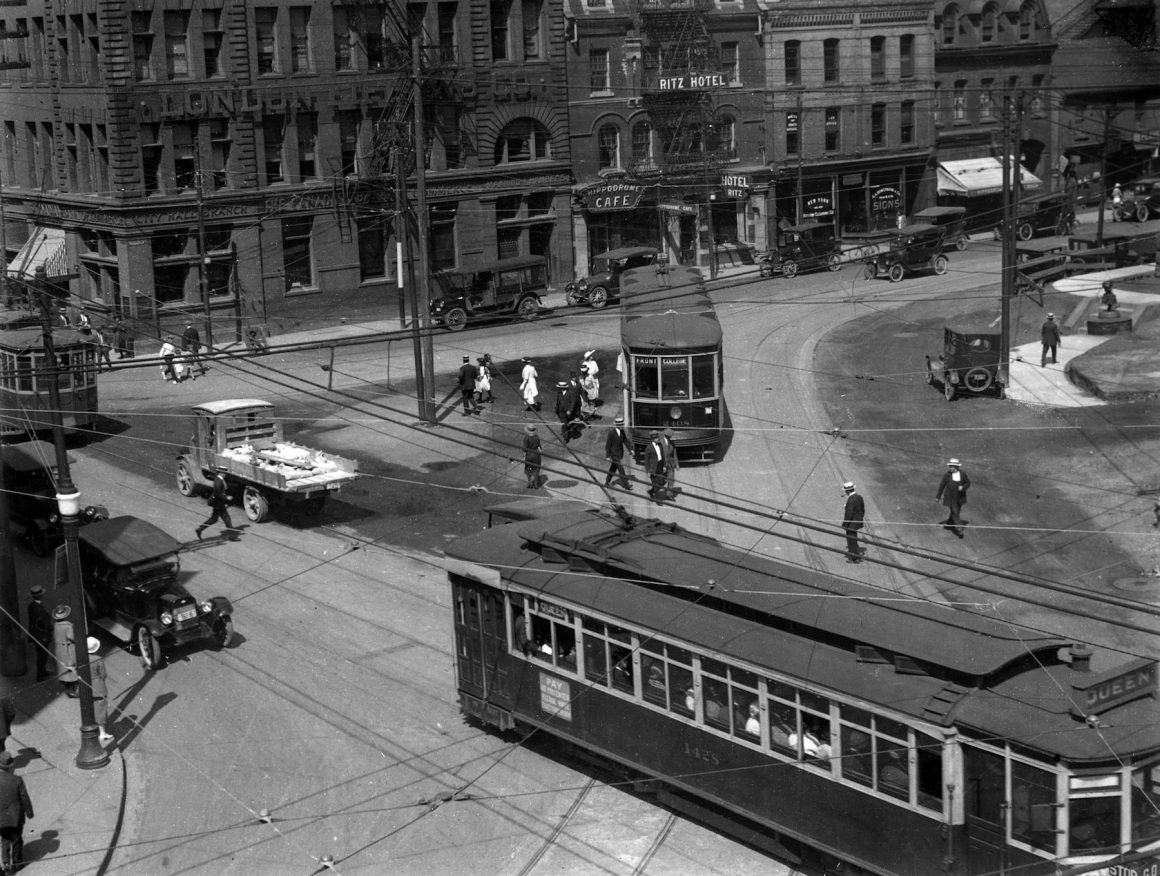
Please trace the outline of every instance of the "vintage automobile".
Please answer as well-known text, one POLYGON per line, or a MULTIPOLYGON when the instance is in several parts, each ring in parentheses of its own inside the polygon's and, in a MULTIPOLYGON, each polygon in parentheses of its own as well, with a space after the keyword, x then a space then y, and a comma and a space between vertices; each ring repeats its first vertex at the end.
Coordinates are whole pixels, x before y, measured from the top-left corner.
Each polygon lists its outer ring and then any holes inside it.
MULTIPOLYGON (((1070 194, 1050 194, 1020 203, 1016 212, 1015 233, 1018 240, 1027 241, 1040 234, 1046 233, 1058 235, 1073 234, 1078 226, 1075 210, 1074 197, 1070 194)), ((994 230, 994 240, 1002 240, 1002 225, 997 225, 994 230)))
POLYGON ((430 301, 431 317, 453 331, 462 330, 469 321, 503 318, 513 315, 529 320, 537 318, 542 307, 542 295, 547 289, 547 262, 542 256, 519 256, 485 263, 465 270, 436 274, 432 280, 444 293, 430 301))
POLYGON ((656 264, 660 251, 651 247, 627 247, 608 251, 595 256, 592 274, 566 285, 566 299, 569 304, 582 305, 586 304, 598 310, 618 297, 620 290, 620 276, 626 270, 656 264))
POLYGON ((1005 398, 1005 387, 1000 370, 1000 335, 996 333, 959 332, 948 327, 944 329, 944 351, 933 360, 928 353, 926 357, 926 382, 929 386, 940 381, 946 399, 951 402, 959 392, 978 394, 994 391, 1000 399, 1005 398))
MULTIPOLYGON (((45 556, 50 548, 62 542, 63 538, 56 486, 55 449, 49 442, 33 441, 15 445, 4 445, 0 450, 0 485, 6 492, 8 499, 9 520, 20 528, 24 540, 35 555, 45 556)), ((104 505, 88 505, 79 514, 79 524, 83 525, 109 517, 104 505)))
POLYGON ((164 649, 209 636, 219 648, 228 648, 234 641, 231 603, 226 597, 218 596, 199 601, 179 582, 180 563, 178 553, 181 543, 155 525, 133 516, 122 516, 93 523, 80 531, 79 543, 86 603, 90 624, 99 626, 138 651, 145 669, 152 671, 160 666, 164 649))
POLYGON ((919 211, 912 216, 913 224, 928 224, 943 229, 943 250, 953 248, 961 252, 968 248, 970 241, 970 237, 966 229, 966 208, 955 206, 934 206, 919 211))
POLYGON ((891 282, 899 282, 909 273, 930 268, 938 275, 946 274, 949 261, 942 251, 944 247, 943 228, 926 224, 912 224, 890 232, 888 248, 867 261, 864 272, 866 278, 888 277, 891 282))
POLYGON ((833 272, 841 269, 840 242, 836 239, 833 225, 819 222, 809 222, 782 229, 783 245, 761 261, 760 273, 764 278, 778 274, 791 279, 801 271, 816 270, 824 267, 833 272))
POLYGON ((1113 209, 1113 216, 1117 221, 1132 220, 1143 223, 1151 217, 1160 216, 1160 177, 1148 177, 1136 181, 1123 190, 1123 202, 1113 209))

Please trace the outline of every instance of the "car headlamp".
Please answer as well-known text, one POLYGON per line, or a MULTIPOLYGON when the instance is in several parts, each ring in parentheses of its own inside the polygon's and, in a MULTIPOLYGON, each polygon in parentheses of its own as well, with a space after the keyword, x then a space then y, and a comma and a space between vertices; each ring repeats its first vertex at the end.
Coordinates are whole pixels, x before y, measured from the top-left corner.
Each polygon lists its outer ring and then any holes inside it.
POLYGON ((172 614, 168 611, 163 611, 160 615, 160 621, 163 625, 167 626, 171 626, 173 623, 173 618, 172 614))

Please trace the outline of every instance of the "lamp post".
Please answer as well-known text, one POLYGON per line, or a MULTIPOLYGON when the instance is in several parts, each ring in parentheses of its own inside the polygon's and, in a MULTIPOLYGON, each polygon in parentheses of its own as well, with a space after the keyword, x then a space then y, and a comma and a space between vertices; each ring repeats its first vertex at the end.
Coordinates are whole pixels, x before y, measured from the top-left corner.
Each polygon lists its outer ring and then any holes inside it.
POLYGON ((99 769, 109 764, 109 755, 100 744, 93 703, 89 657, 87 645, 88 631, 77 537, 78 533, 81 494, 72 482, 66 448, 59 388, 59 364, 55 356, 48 293, 44 267, 37 267, 34 287, 39 294, 45 361, 45 369, 47 373, 57 471, 57 500, 64 535, 79 692, 81 727, 80 747, 75 762, 80 769, 99 769))

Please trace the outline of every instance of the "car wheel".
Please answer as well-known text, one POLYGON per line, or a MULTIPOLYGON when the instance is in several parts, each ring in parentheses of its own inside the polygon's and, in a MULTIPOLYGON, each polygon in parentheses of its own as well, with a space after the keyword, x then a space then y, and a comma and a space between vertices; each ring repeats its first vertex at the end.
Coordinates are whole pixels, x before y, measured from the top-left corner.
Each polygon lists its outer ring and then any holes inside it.
POLYGON ((1140 203, 1136 209, 1136 218, 1138 222, 1144 222, 1148 221, 1150 213, 1149 206, 1145 203, 1140 203))
POLYGON ((940 254, 933 259, 933 267, 935 274, 942 275, 947 272, 948 264, 948 260, 945 255, 940 254))
POLYGON ((832 254, 827 257, 826 263, 828 270, 832 272, 840 270, 842 266, 841 258, 836 254, 832 254))
POLYGON ((177 462, 176 471, 176 478, 177 488, 180 494, 186 497, 190 497, 194 495, 196 491, 196 487, 194 477, 187 460, 181 460, 177 462))
POLYGON ((1115 206, 1112 211, 1112 217, 1114 221, 1124 221, 1125 217, 1125 212, 1122 206, 1115 206))
POLYGON ((768 278, 772 277, 774 273, 772 265, 767 262, 762 262, 759 268, 759 274, 761 278, 768 278))
POLYGON ((953 400, 956 393, 955 386, 952 382, 949 376, 944 374, 943 382, 944 394, 945 397, 948 402, 953 400))
POLYGON ((899 282, 905 277, 905 269, 901 263, 895 263, 889 267, 888 275, 891 282, 899 282))
POLYGON ((134 643, 138 651, 143 666, 146 671, 155 671, 161 664, 161 651, 160 646, 151 631, 146 626, 138 626, 134 633, 134 643))
POLYGON ((797 275, 798 271, 798 266, 796 262, 791 260, 786 260, 782 266, 782 272, 784 277, 791 279, 797 275))
POLYGON ((567 290, 565 295, 566 299, 566 303, 571 306, 575 306, 579 304, 579 301, 577 300, 575 291, 571 290, 567 290))
POLYGON ((870 280, 876 279, 878 273, 876 263, 872 262, 867 262, 864 269, 864 275, 865 279, 870 280))
POLYGON ((222 615, 215 620, 213 624, 213 635, 218 648, 223 649, 229 648, 233 644, 235 633, 231 615, 222 615))
POLYGON ((537 318, 539 314, 539 306, 535 296, 528 296, 521 299, 517 306, 517 311, 520 317, 525 320, 533 320, 537 318))
POLYGON ((595 286, 590 290, 588 304, 595 309, 600 309, 606 306, 609 298, 607 289, 602 286, 595 286))
POLYGON ((1019 240, 1024 241, 1031 240, 1034 235, 1034 228, 1029 222, 1024 222, 1017 225, 1016 234, 1019 240))
POLYGON ((269 510, 269 503, 265 496, 256 488, 248 485, 243 492, 243 509, 247 518, 253 522, 258 523, 262 522, 267 518, 269 510))
POLYGON ((955 246, 958 251, 963 251, 967 250, 970 243, 970 236, 964 233, 957 236, 955 240, 955 246))
POLYGON ((467 325, 467 313, 463 308, 457 307, 453 307, 444 314, 443 321, 445 326, 452 331, 460 331, 467 325))

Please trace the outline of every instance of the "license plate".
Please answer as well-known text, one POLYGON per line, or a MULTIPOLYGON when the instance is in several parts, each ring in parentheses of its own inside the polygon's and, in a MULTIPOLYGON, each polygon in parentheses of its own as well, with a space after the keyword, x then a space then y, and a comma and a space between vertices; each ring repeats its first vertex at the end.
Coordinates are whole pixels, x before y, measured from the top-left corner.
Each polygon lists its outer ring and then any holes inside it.
POLYGON ((197 614, 197 608, 192 606, 178 610, 175 616, 176 622, 184 622, 196 618, 197 614))

